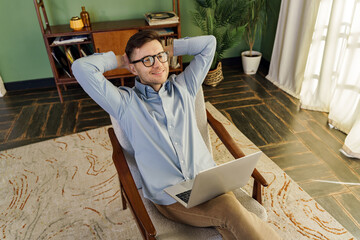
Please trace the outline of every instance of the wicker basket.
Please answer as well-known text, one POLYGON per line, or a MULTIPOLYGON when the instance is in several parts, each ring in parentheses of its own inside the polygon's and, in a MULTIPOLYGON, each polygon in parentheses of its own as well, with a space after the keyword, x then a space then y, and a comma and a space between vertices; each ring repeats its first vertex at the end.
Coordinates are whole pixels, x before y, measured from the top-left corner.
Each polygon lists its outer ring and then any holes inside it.
POLYGON ((207 85, 214 87, 216 86, 224 79, 222 70, 222 66, 221 62, 219 62, 216 69, 209 71, 204 81, 204 84, 207 85))

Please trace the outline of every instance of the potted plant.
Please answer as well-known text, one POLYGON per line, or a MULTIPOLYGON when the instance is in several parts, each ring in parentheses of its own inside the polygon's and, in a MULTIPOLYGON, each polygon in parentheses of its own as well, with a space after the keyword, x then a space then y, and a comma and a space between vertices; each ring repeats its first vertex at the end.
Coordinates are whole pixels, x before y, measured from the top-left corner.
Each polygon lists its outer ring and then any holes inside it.
POLYGON ((242 58, 242 63, 245 74, 255 74, 258 69, 262 55, 260 52, 253 50, 254 45, 257 37, 260 37, 265 29, 267 20, 267 9, 269 8, 267 0, 247 0, 249 1, 246 15, 247 21, 244 34, 245 40, 249 47, 249 50, 242 52, 241 56, 242 58))
POLYGON ((245 25, 246 5, 248 0, 195 0, 195 11, 192 11, 193 23, 198 27, 199 27, 203 34, 208 35, 214 35, 217 40, 217 46, 213 62, 207 77, 204 82, 206 84, 212 86, 216 86, 223 78, 221 62, 224 52, 231 47, 241 39, 245 30, 245 25))

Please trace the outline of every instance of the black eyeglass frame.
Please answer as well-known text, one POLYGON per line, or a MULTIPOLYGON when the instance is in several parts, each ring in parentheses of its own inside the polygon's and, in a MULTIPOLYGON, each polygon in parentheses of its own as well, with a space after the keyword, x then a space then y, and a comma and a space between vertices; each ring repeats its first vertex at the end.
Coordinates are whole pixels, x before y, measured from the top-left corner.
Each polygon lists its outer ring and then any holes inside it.
POLYGON ((152 55, 144 56, 144 57, 138 60, 132 61, 129 63, 134 64, 140 62, 142 62, 143 63, 145 67, 152 67, 155 63, 155 57, 162 63, 164 63, 168 61, 169 59, 169 52, 165 51, 163 51, 158 53, 154 55, 152 55), (150 57, 154 60, 150 66, 146 66, 144 62, 144 59, 150 57), (167 61, 162 61, 159 59, 159 55, 165 53, 167 57, 166 60, 167 61))

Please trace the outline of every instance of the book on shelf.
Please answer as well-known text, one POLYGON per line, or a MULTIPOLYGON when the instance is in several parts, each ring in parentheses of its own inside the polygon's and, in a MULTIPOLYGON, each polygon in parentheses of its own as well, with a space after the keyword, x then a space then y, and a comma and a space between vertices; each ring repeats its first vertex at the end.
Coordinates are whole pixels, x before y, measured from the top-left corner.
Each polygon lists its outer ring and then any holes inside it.
MULTIPOLYGON (((178 57, 176 56, 172 56, 169 60, 169 67, 173 69, 180 68, 180 63, 178 61, 178 57)), ((170 38, 162 39, 161 38, 161 42, 164 47, 167 46, 172 45, 173 43, 174 38, 172 37, 168 37, 170 38)))
POLYGON ((74 62, 74 59, 71 52, 70 48, 67 48, 65 52, 67 57, 67 58, 71 64, 74 62))
POLYGON ((161 28, 157 29, 149 29, 149 30, 157 32, 160 36, 174 35, 172 34, 174 34, 174 30, 171 28, 161 28))
POLYGON ((71 64, 77 59, 80 58, 79 50, 75 47, 75 46, 71 45, 67 47, 66 46, 65 51, 67 58, 71 64))
POLYGON ((88 40, 88 35, 79 35, 77 36, 66 36, 56 37, 54 41, 52 42, 51 46, 54 46, 63 44, 76 43, 83 42, 87 40, 88 40))
POLYGON ((64 73, 69 77, 71 77, 70 71, 69 67, 67 63, 66 56, 62 50, 60 48, 56 47, 52 49, 51 53, 55 61, 55 63, 59 69, 63 70, 64 73))
POLYGON ((156 12, 152 13, 146 13, 145 16, 145 20, 147 21, 149 25, 159 25, 168 24, 179 23, 179 17, 177 16, 175 12, 156 12))
POLYGON ((80 46, 80 51, 82 56, 88 56, 93 54, 94 52, 92 46, 88 44, 85 44, 80 46))
POLYGON ((84 57, 88 56, 87 55, 83 48, 81 48, 80 51, 82 56, 84 57))

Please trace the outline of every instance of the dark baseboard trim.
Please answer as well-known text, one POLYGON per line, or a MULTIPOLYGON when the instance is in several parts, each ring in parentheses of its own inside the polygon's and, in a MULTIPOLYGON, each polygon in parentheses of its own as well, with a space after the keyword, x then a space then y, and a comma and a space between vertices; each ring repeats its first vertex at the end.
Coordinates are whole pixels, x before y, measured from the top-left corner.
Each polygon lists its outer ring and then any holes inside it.
POLYGON ((222 65, 226 66, 230 66, 237 65, 241 66, 241 57, 233 57, 229 58, 225 58, 221 60, 222 64, 222 65))
MULTIPOLYGON (((223 67, 224 66, 231 66, 238 65, 242 70, 242 64, 241 57, 235 57, 231 58, 227 58, 222 60, 223 67)), ((259 73, 265 76, 267 75, 269 69, 270 63, 269 61, 263 58, 261 58, 260 67, 259 65, 258 73, 259 73)))
MULTIPOLYGON (((229 58, 225 58, 221 60, 223 66, 230 66, 237 65, 241 66, 241 57, 233 57, 229 58)), ((189 62, 184 62, 186 63, 183 63, 184 68, 189 65, 189 62)))
POLYGON ((21 81, 16 82, 4 83, 6 91, 15 91, 33 89, 46 88, 50 87, 54 87, 56 86, 55 83, 54 78, 45 78, 41 79, 37 79, 21 81))
POLYGON ((270 64, 271 63, 267 60, 266 59, 262 58, 260 64, 258 72, 262 74, 265 78, 266 75, 268 75, 270 64))
MULTIPOLYGON (((226 58, 222 60, 223 65, 231 66, 232 65, 238 65, 238 64, 242 65, 241 59, 240 55, 239 57, 226 58)), ((263 58, 261 58, 260 66, 261 64, 263 67, 267 67, 268 68, 270 63, 269 61, 263 58)))

